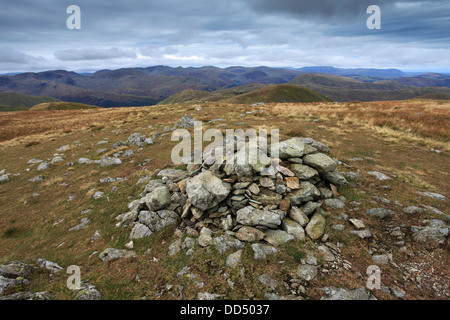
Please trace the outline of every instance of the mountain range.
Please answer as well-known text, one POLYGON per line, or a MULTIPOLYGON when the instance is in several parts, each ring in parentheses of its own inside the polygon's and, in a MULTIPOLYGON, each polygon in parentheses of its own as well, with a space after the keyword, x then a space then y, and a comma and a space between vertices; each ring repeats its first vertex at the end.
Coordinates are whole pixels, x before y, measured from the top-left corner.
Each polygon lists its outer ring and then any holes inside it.
MULTIPOLYGON (((0 92, 10 92, 34 96, 49 97, 55 99, 104 107, 142 106, 160 103, 196 101, 224 101, 232 98, 236 101, 243 101, 234 97, 262 89, 270 85, 288 84, 310 89, 335 101, 352 101, 391 100, 408 99, 431 94, 450 96, 450 75, 429 73, 411 77, 397 69, 342 69, 330 67, 282 68, 258 67, 238 67, 221 68, 209 66, 196 68, 155 66, 146 68, 130 68, 114 70, 102 70, 89 74, 83 74, 62 70, 55 70, 35 73, 31 72, 0 76, 0 92)), ((280 87, 276 90, 292 93, 292 87, 288 90, 280 87)), ((252 100, 258 100, 257 93, 252 95, 252 100)), ((283 100, 277 92, 275 100, 283 100)), ((0 98, 0 105, 9 106, 2 103, 0 98)), ((292 96, 286 99, 291 100, 292 96)))

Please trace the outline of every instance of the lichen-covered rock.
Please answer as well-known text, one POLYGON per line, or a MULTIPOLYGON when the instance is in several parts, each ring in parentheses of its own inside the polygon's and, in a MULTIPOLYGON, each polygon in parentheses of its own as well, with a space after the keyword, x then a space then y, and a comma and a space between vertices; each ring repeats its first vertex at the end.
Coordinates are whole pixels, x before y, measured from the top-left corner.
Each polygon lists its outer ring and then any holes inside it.
POLYGON ((171 196, 169 190, 166 186, 162 186, 156 188, 151 192, 145 196, 145 202, 150 211, 156 211, 167 208, 170 205, 171 201, 171 196))
POLYGON ((284 217, 285 213, 280 210, 274 211, 266 209, 257 209, 251 206, 248 206, 244 208, 237 211, 237 222, 243 225, 248 226, 262 226, 275 229, 280 225, 281 225, 281 221, 284 217))
POLYGON ((111 262, 120 259, 136 258, 136 253, 132 251, 120 249, 111 248, 107 248, 109 249, 105 249, 101 254, 100 252, 99 258, 104 262, 111 262))
POLYGON ((316 153, 314 154, 310 154, 303 157, 303 162, 307 165, 312 167, 316 169, 321 173, 324 173, 334 171, 336 168, 336 162, 332 159, 326 155, 322 153, 316 153))
POLYGON ((326 222, 324 217, 321 214, 317 213, 312 217, 305 230, 308 235, 311 239, 316 240, 320 238, 324 233, 325 225, 326 222))
POLYGON ((222 201, 226 199, 230 192, 230 188, 220 179, 215 176, 209 171, 206 171, 186 181, 186 193, 191 203, 195 206, 201 210, 205 211, 217 205, 222 201))
POLYGON ((301 183, 300 188, 299 190, 294 190, 289 196, 292 205, 296 206, 300 205, 305 202, 312 201, 320 197, 320 192, 315 185, 314 185, 309 182, 306 181, 301 183))

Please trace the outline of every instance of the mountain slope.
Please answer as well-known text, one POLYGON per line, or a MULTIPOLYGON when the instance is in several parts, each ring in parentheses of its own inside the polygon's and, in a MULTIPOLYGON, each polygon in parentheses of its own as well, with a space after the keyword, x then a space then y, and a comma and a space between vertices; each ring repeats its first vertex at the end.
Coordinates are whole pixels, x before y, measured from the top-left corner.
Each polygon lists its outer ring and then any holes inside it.
POLYGON ((60 100, 50 97, 34 96, 27 95, 11 92, 0 92, 0 110, 7 111, 21 110, 25 110, 37 104, 47 102, 56 102, 60 100))
POLYGON ((303 88, 295 85, 281 84, 283 85, 273 85, 234 97, 223 101, 228 103, 249 104, 261 102, 268 103, 277 102, 281 103, 286 102, 329 102, 333 100, 312 90, 303 88))
POLYGON ((294 79, 290 83, 314 90, 336 101, 342 102, 351 101, 401 100, 414 98, 426 94, 450 94, 450 88, 421 88, 403 85, 393 81, 380 81, 372 83, 364 82, 355 79, 333 75, 315 74, 304 74, 294 79))

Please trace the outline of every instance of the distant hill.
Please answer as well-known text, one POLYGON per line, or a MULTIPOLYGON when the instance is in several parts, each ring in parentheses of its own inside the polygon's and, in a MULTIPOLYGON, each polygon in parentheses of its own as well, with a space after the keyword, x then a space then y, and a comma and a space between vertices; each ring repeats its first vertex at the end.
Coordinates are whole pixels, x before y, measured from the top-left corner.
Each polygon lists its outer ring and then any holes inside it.
POLYGON ((395 81, 380 81, 371 83, 365 82, 350 78, 335 75, 315 74, 303 74, 294 79, 290 83, 314 90, 319 93, 339 102, 354 101, 398 100, 411 99, 426 94, 450 94, 450 88, 422 88, 403 85, 395 81))
MULTIPOLYGON (((217 101, 229 98, 274 84, 292 84, 311 89, 336 101, 406 99, 429 93, 437 93, 448 94, 444 87, 450 87, 450 76, 430 73, 407 78, 401 71, 394 69, 342 69, 330 67, 310 67, 298 69, 259 67, 239 67, 219 68, 211 66, 192 68, 155 66, 146 68, 127 68, 115 70, 101 70, 88 75, 62 70, 54 70, 36 73, 32 72, 0 76, 0 92, 12 92, 21 94, 54 98, 58 100, 92 105, 104 107, 144 106, 160 103, 191 101, 217 101), (443 88, 443 90, 429 89, 430 86, 443 88)), ((0 105, 7 105, 0 101, 0 105)))
POLYGON ((268 85, 262 84, 255 84, 257 83, 234 87, 233 88, 227 89, 218 90, 210 92, 201 90, 186 90, 179 92, 160 102, 159 104, 187 103, 189 103, 219 102, 242 94, 266 87, 268 85))
POLYGON ((48 97, 37 96, 33 96, 11 92, 0 92, 0 111, 19 111, 26 110, 35 105, 40 103, 47 102, 56 102, 60 100, 54 98, 48 97))
POLYGON ((273 85, 263 88, 255 90, 251 92, 242 94, 235 97, 224 100, 222 102, 242 104, 251 104, 260 102, 267 103, 277 102, 281 103, 288 102, 329 102, 333 101, 329 98, 311 90, 294 85, 286 84, 280 85, 273 85))
POLYGON ((314 67, 306 67, 294 69, 303 73, 311 73, 328 74, 344 76, 351 77, 366 77, 389 78, 393 78, 402 77, 406 74, 397 69, 378 69, 356 68, 337 68, 329 66, 318 66, 314 67))
POLYGON ((50 102, 48 103, 44 103, 38 104, 30 108, 29 111, 33 111, 52 110, 70 110, 89 109, 96 109, 100 108, 100 107, 89 105, 79 103, 63 102, 50 102))

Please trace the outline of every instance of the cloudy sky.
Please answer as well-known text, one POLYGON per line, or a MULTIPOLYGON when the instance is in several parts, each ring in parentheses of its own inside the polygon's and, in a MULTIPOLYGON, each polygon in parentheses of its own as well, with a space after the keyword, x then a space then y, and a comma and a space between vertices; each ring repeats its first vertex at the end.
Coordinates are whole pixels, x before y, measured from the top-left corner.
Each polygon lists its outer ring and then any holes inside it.
POLYGON ((97 70, 159 65, 178 66, 199 66, 212 65, 222 67, 238 65, 247 66, 296 67, 325 65, 338 67, 395 68, 406 70, 450 72, 450 0, 421 1, 413 0, 191 0, 38 0, 2 0, 0 15, 0 73, 62 69, 85 72, 97 70), (69 16, 65 11, 70 4, 81 7, 81 30, 69 30, 65 24, 69 16), (369 5, 378 5, 381 9, 381 30, 369 30, 365 24, 369 16, 366 12, 369 5))

